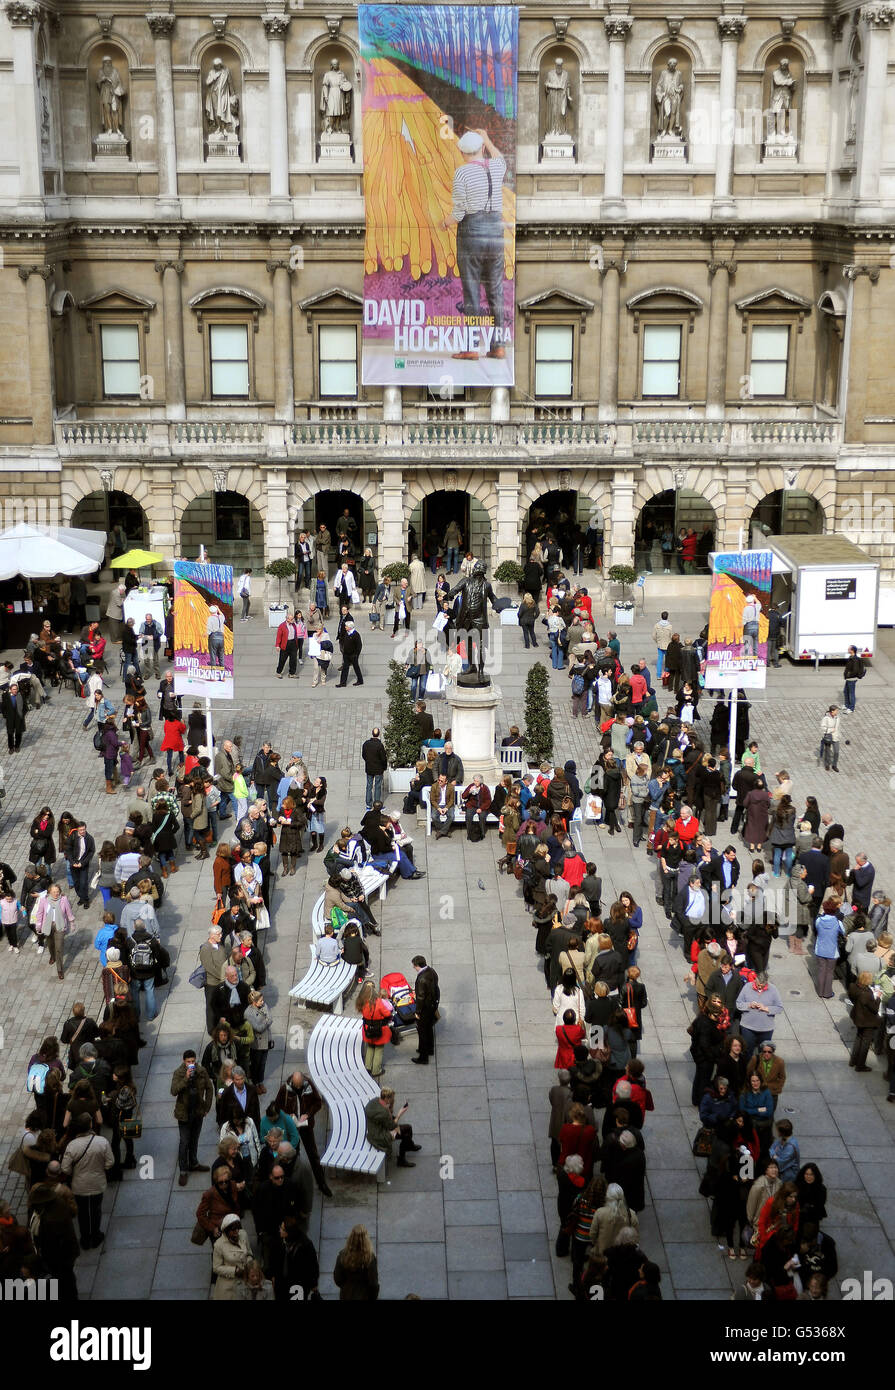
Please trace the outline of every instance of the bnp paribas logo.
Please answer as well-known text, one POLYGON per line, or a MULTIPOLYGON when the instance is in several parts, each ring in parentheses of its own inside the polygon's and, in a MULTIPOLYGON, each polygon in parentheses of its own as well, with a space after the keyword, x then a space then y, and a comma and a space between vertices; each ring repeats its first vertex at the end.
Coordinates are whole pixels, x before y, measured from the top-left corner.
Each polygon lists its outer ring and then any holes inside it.
POLYGON ((394 359, 394 369, 405 369, 406 365, 405 359, 394 359))

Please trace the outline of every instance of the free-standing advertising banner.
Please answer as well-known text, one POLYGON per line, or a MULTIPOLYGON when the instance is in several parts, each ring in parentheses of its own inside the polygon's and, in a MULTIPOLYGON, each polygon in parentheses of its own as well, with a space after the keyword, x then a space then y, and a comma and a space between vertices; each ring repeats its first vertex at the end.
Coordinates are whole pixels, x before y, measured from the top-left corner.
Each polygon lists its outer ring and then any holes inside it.
POLYGON ((449 398, 452 387, 510 385, 514 383, 515 173, 518 10, 513 6, 362 4, 358 7, 362 78, 362 114, 366 224, 363 334, 363 382, 372 385, 427 385, 449 398))
POLYGON ((764 688, 766 681, 768 620, 772 579, 772 556, 770 551, 749 551, 714 554, 705 681, 707 687, 733 688, 764 688))
POLYGON ((174 566, 175 589, 174 602, 174 673, 176 694, 208 698, 234 698, 233 566, 177 561, 174 566))

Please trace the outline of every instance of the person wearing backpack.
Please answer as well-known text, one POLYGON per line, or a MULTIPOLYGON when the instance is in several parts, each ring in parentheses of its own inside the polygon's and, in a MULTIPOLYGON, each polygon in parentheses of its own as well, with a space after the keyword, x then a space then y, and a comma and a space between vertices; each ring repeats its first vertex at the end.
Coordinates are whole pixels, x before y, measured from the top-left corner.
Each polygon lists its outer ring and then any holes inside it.
POLYGON ((161 970, 167 962, 167 953, 156 938, 149 934, 142 919, 138 918, 135 924, 133 934, 128 938, 126 962, 129 968, 134 1007, 139 1020, 141 1013, 141 996, 146 996, 147 1021, 152 1021, 156 1015, 155 987, 161 970))
POLYGON ((39 1049, 29 1060, 26 1087, 29 1093, 42 1094, 44 1090, 47 1076, 51 1069, 57 1071, 64 1081, 65 1075, 65 1067, 59 1057, 59 1041, 53 1036, 47 1036, 42 1042, 39 1049))
POLYGON ((383 1075, 384 1046, 392 1039, 391 1029, 388 1025, 395 1010, 373 983, 367 983, 361 988, 356 1001, 356 1011, 363 1017, 364 1065, 373 1078, 383 1075))

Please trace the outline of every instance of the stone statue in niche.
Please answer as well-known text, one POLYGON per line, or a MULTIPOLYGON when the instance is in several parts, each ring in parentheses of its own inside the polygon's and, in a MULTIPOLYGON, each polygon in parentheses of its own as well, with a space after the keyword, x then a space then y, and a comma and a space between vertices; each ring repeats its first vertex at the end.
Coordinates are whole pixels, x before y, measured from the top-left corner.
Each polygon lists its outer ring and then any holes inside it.
POLYGON ((857 113, 860 72, 857 61, 853 61, 849 70, 848 79, 847 100, 845 126, 845 146, 855 146, 857 137, 857 113))
POLYGON ((95 140, 97 158, 108 157, 120 157, 126 154, 128 142, 122 130, 124 107, 127 93, 125 84, 111 57, 107 54, 102 57, 96 84, 99 93, 101 129, 95 140))
POLYGON ((234 90, 231 72, 220 57, 215 57, 205 81, 205 112, 209 130, 207 144, 209 157, 238 157, 239 145, 237 133, 239 108, 239 100, 234 90))
POLYGON ((561 56, 557 56, 544 84, 546 103, 545 129, 542 145, 542 156, 544 160, 559 159, 572 159, 574 155, 573 135, 570 129, 573 100, 570 76, 564 67, 564 61, 561 56))
POLYGON ((682 161, 686 158, 683 124, 684 119, 685 81, 678 67, 678 59, 670 56, 656 82, 653 97, 656 110, 656 133, 652 148, 652 162, 673 160, 682 161))
POLYGON ((658 79, 655 91, 655 102, 657 109, 657 139, 670 138, 682 139, 682 104, 684 96, 684 84, 683 79, 677 68, 677 58, 668 58, 666 67, 658 79))
POLYGON ((350 122, 353 92, 351 80, 341 69, 339 59, 333 57, 328 71, 322 77, 319 110, 322 121, 322 129, 320 139, 320 159, 350 159, 350 122))
POLYGON ((795 158, 797 150, 792 107, 796 82, 790 69, 789 59, 780 57, 777 68, 771 73, 770 106, 764 154, 765 159, 795 158))

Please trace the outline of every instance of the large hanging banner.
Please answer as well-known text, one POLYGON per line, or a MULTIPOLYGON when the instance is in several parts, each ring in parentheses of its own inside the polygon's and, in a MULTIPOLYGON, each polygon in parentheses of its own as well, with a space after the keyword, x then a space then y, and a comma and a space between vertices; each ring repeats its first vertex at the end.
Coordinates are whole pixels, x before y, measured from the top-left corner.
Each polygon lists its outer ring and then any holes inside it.
POLYGON ((362 78, 362 115, 366 224, 363 335, 363 382, 372 385, 427 385, 447 399, 455 387, 514 384, 516 90, 519 11, 513 6, 362 4, 358 7, 362 78))
POLYGON ((770 551, 751 550, 742 552, 716 553, 714 557, 705 681, 707 688, 764 688, 766 681, 768 618, 772 580, 772 556, 770 551))
POLYGON ((233 566, 176 561, 174 565, 175 592, 174 597, 174 681, 176 694, 232 700, 234 693, 233 582, 233 566))

